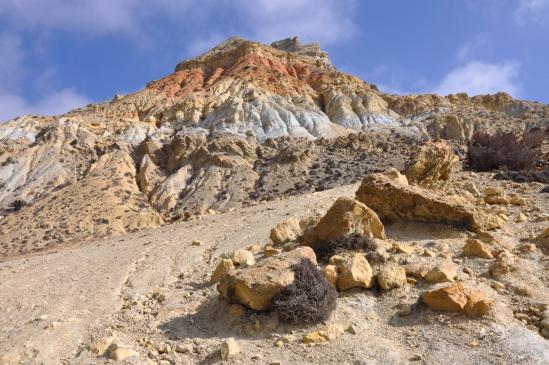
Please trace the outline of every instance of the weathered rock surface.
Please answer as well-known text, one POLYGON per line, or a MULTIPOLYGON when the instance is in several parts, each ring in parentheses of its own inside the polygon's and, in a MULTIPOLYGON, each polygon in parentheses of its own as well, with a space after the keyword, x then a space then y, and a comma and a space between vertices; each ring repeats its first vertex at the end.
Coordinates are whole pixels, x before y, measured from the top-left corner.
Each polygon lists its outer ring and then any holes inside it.
POLYGON ((294 274, 291 267, 304 258, 308 259, 316 264, 316 257, 313 250, 308 247, 299 247, 297 249, 266 258, 262 260, 255 266, 231 271, 224 275, 218 285, 218 289, 221 295, 226 299, 232 302, 237 302, 255 310, 265 310, 270 308, 272 304, 272 298, 282 289, 293 282, 294 274))
POLYGON ((341 291, 357 287, 368 288, 372 287, 375 279, 370 265, 362 253, 352 252, 346 253, 340 255, 332 256, 329 262, 334 267, 337 274, 336 284, 337 288, 341 291))
POLYGON ((290 241, 295 241, 302 233, 299 220, 293 217, 276 225, 271 231, 270 237, 274 244, 277 245, 289 242, 290 241))
POLYGON ((377 274, 377 281, 380 287, 384 290, 389 290, 397 288, 403 287, 407 284, 406 278, 406 274, 405 269, 398 265, 383 265, 377 274))
POLYGON ((443 140, 436 140, 427 143, 419 148, 415 155, 411 160, 405 171, 405 174, 409 183, 427 187, 431 186, 439 180, 448 180, 451 174, 459 168, 459 158, 454 152, 451 145, 447 142, 443 140))
POLYGON ((357 199, 373 209, 381 218, 390 221, 411 221, 431 223, 444 223, 467 227, 474 230, 501 228, 503 222, 497 217, 480 210, 457 197, 443 195, 438 192, 404 184, 383 174, 377 173, 366 176, 356 194, 357 199))
POLYGON ((459 312, 463 312, 471 316, 480 316, 488 314, 493 306, 494 302, 486 298, 483 292, 477 289, 472 289, 464 287, 460 282, 425 292, 422 297, 423 302, 427 304, 431 309, 439 311, 459 312))
POLYGON ((368 237, 373 237, 381 239, 385 239, 384 227, 375 212, 364 204, 356 200, 347 198, 339 198, 328 211, 320 220, 306 238, 306 242, 324 241, 328 241, 350 235, 356 233, 368 237))

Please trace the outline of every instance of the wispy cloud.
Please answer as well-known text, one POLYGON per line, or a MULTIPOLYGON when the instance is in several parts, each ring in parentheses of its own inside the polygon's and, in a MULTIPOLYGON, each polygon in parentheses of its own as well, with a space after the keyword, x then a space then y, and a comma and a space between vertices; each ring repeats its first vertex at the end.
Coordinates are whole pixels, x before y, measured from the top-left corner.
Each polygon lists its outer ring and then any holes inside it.
POLYGON ((266 42, 270 42, 295 35, 307 42, 315 41, 325 45, 329 45, 350 37, 356 32, 355 16, 356 0, 280 0, 276 1, 268 0, 236 0, 234 3, 237 11, 244 21, 252 38, 266 42))
POLYGON ((514 13, 514 19, 516 23, 523 26, 531 24, 541 26, 549 26, 549 0, 519 0, 519 4, 514 13))
MULTIPOLYGON (((0 122, 8 120, 22 114, 44 114, 51 115, 64 113, 76 107, 89 103, 88 98, 80 94, 75 90, 70 88, 66 88, 59 90, 52 90, 43 86, 40 94, 41 98, 34 102, 27 100, 22 94, 21 90, 25 75, 23 69, 24 53, 21 46, 21 38, 16 35, 4 33, 0 35, 0 54, 2 57, 0 60, 0 122)), ((47 79, 51 79, 51 72, 46 72, 43 76, 47 79)), ((38 77, 39 81, 44 78, 38 77)))
POLYGON ((519 68, 519 64, 515 62, 491 63, 473 60, 465 64, 457 67, 446 74, 434 91, 436 93, 444 95, 460 92, 465 92, 470 95, 491 94, 502 91, 510 94, 515 97, 520 96, 520 85, 518 82, 519 68))

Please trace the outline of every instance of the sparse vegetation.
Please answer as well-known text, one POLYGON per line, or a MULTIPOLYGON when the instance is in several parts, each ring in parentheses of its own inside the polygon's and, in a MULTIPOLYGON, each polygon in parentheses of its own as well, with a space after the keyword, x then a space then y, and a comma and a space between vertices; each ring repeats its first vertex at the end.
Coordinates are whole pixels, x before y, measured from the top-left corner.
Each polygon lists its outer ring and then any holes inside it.
POLYGON ((527 170, 535 167, 541 156, 540 147, 543 140, 544 134, 536 131, 527 133, 519 134, 512 132, 504 132, 500 131, 492 135, 485 133, 480 133, 475 135, 469 144, 468 157, 469 166, 474 170, 479 171, 489 171, 497 169, 516 170, 527 170))
POLYGON ((347 251, 358 251, 365 252, 375 250, 375 245, 374 241, 367 237, 357 234, 351 235, 328 241, 318 241, 310 245, 314 251, 319 261, 327 260, 332 256, 347 251))
POLYGON ((278 314, 281 321, 289 323, 314 323, 327 320, 332 312, 336 307, 337 292, 333 285, 328 281, 323 273, 319 270, 317 266, 307 259, 302 259, 300 262, 292 267, 294 274, 294 282, 276 295, 273 300, 273 308, 278 314))

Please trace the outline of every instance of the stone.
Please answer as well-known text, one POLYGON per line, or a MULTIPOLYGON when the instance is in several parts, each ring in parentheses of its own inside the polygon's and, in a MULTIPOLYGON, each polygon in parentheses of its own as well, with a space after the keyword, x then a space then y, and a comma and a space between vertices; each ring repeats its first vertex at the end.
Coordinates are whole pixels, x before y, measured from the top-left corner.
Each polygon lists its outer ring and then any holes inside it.
POLYGON ((535 237, 535 241, 536 240, 544 245, 544 246, 549 247, 549 226, 548 226, 538 235, 535 237))
POLYGON ((512 195, 509 199, 509 203, 516 206, 524 206, 527 204, 527 200, 524 198, 516 195, 512 195))
POLYGON ((259 253, 261 250, 261 246, 258 244, 252 244, 245 249, 253 254, 259 253))
POLYGON ((454 196, 445 195, 436 191, 422 188, 418 186, 405 185, 380 173, 369 174, 364 178, 356 194, 357 199, 375 211, 382 220, 391 221, 409 221, 429 223, 443 223, 450 224, 460 227, 466 227, 475 231, 499 228, 504 224, 501 218, 478 209, 465 200, 454 196))
POLYGON ((462 312, 474 317, 488 314, 492 309, 494 302, 486 298, 482 290, 466 288, 460 283, 455 283, 425 292, 422 296, 422 301, 432 309, 437 311, 462 312))
POLYGON ((175 351, 179 353, 189 354, 193 352, 194 350, 194 346, 190 343, 178 343, 175 348, 175 351))
POLYGON ((130 348, 123 345, 117 343, 113 343, 109 348, 109 352, 108 357, 116 361, 121 361, 129 358, 134 357, 139 355, 136 351, 130 348))
POLYGON ((427 143, 419 148, 409 163, 405 170, 405 174, 409 183, 426 187, 430 187, 439 180, 448 180, 452 173, 459 169, 460 165, 458 156, 454 152, 452 147, 446 140, 434 140, 427 143))
POLYGON ((307 344, 313 344, 322 343, 334 340, 343 334, 343 330, 340 326, 336 325, 329 325, 318 331, 312 332, 303 336, 303 342, 307 344))
POLYGON ((253 253, 247 250, 235 250, 231 256, 231 259, 234 264, 235 265, 243 268, 246 267, 254 265, 256 261, 255 260, 253 253))
POLYGON ((255 265, 247 268, 241 268, 228 272, 220 281, 217 287, 222 297, 233 303, 239 303, 251 309, 260 311, 270 309, 272 305, 272 298, 281 290, 294 281, 294 274, 291 266, 295 265, 302 259, 307 259, 316 264, 316 257, 313 250, 309 247, 304 246, 288 252, 284 252, 274 256, 268 257, 262 260, 255 265))
POLYGON ((160 343, 156 346, 156 350, 161 354, 166 353, 170 353, 171 351, 171 346, 167 343, 162 342, 164 343, 160 343))
POLYGON ((108 335, 110 336, 105 336, 95 340, 88 347, 90 351, 96 355, 101 356, 105 354, 107 350, 116 339, 118 337, 115 335, 108 335))
POLYGON ((199 246, 203 245, 203 242, 199 240, 193 240, 191 244, 194 246, 199 246))
POLYGON ((429 271, 429 267, 419 264, 414 263, 410 264, 407 264, 403 266, 406 275, 409 276, 413 277, 416 279, 424 279, 427 275, 429 271))
POLYGON ((526 222, 528 219, 526 215, 524 213, 520 212, 515 220, 515 222, 520 223, 526 222))
POLYGON ((232 259, 222 259, 216 268, 214 272, 211 277, 210 282, 212 284, 219 282, 224 275, 230 271, 235 269, 235 266, 232 259))
POLYGON ((487 259, 493 258, 493 255, 489 247, 488 247, 481 241, 477 239, 469 239, 463 248, 463 255, 469 257, 477 257, 487 259))
POLYGON ((413 254, 415 250, 415 247, 411 245, 408 245, 400 243, 395 243, 393 244, 393 248, 396 252, 403 253, 409 255, 413 254))
POLYGON ((514 262, 514 258, 510 253, 506 251, 501 251, 496 257, 497 259, 495 263, 491 266, 489 270, 492 276, 495 280, 500 280, 507 274, 515 270, 514 262))
POLYGON ((266 245, 263 250, 263 253, 265 257, 268 257, 276 255, 284 251, 280 248, 276 248, 270 245, 266 245))
POLYGON ((337 271, 337 267, 334 265, 326 265, 323 270, 324 273, 327 279, 335 286, 337 282, 337 278, 338 276, 337 271))
POLYGON ((330 265, 336 266, 337 278, 336 285, 337 289, 341 291, 356 287, 371 288, 374 282, 373 272, 371 267, 362 253, 354 252, 346 252, 339 255, 332 256, 329 261, 330 265))
POLYGON ((380 287, 384 290, 390 290, 396 288, 404 287, 407 283, 405 269, 398 265, 393 265, 389 264, 381 267, 377 275, 377 281, 380 287))
POLYGON ((229 338, 222 342, 220 350, 221 359, 226 361, 237 356, 240 352, 240 348, 237 342, 234 338, 229 338))
POLYGON ((271 230, 270 237, 272 241, 275 245, 278 245, 297 240, 302 234, 300 223, 298 219, 293 216, 285 221, 278 224, 271 230))
POLYGON ((385 239, 384 227, 376 213, 371 209, 362 203, 356 200, 347 198, 338 198, 326 214, 317 224, 311 232, 306 238, 306 242, 327 241, 350 235, 356 233, 368 237, 373 237, 381 239, 385 239))
POLYGON ((475 197, 480 197, 481 194, 480 193, 477 187, 474 182, 470 181, 467 181, 463 186, 463 188, 464 190, 469 192, 470 193, 475 197))
POLYGON ((382 173, 386 176, 397 181, 402 184, 407 185, 409 184, 408 178, 397 170, 393 168, 390 168, 385 171, 382 173))
POLYGON ((453 282, 457 276, 457 270, 455 265, 451 262, 448 261, 436 266, 430 270, 427 274, 425 278, 429 283, 434 283, 453 282))

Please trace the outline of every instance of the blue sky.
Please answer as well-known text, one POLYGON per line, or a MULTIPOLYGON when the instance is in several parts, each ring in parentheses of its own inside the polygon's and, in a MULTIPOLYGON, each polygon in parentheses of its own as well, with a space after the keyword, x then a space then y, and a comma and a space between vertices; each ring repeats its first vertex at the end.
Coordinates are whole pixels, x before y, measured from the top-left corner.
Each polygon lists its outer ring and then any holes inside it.
POLYGON ((465 91, 472 95, 505 91, 519 98, 549 103, 549 0, 282 0, 35 0, 0 0, 0 122, 21 114, 57 114, 80 105, 109 99, 115 94, 136 91, 151 81, 171 73, 177 62, 195 56, 231 36, 236 35, 266 43, 295 35, 307 42, 319 42, 328 52, 337 67, 378 85, 383 91, 403 93, 437 92, 443 94, 465 91))

